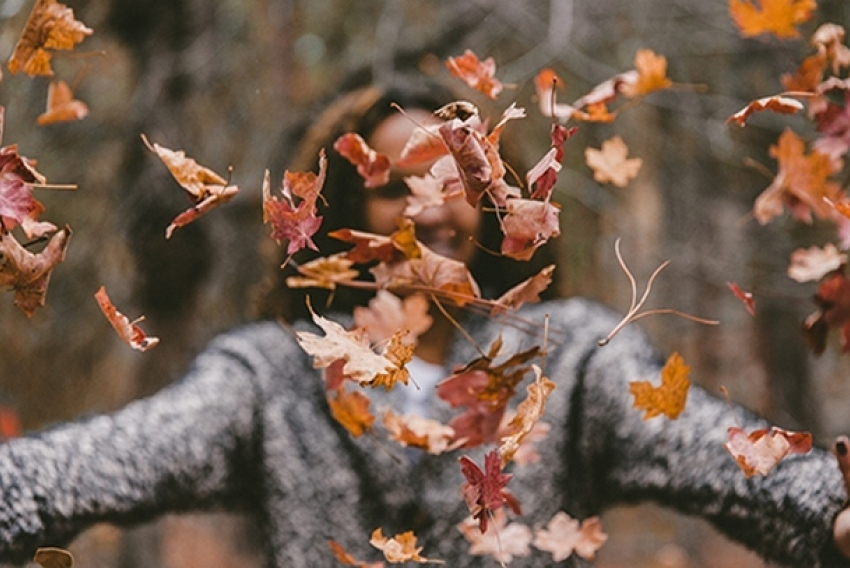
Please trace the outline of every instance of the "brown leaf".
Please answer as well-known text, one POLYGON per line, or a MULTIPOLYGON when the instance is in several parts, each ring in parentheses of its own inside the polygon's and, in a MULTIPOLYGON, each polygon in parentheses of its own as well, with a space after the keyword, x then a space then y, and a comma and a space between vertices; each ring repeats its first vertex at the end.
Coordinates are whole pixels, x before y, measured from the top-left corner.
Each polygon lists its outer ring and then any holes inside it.
POLYGON ((42 547, 35 550, 34 562, 45 568, 72 568, 74 565, 74 559, 72 554, 67 550, 55 547, 42 547))
POLYGON ((502 437, 499 449, 503 469, 513 458, 523 441, 531 432, 538 421, 544 413, 546 400, 555 387, 555 383, 542 375, 542 370, 534 364, 532 367, 535 373, 535 381, 527 386, 527 397, 518 405, 516 414, 513 419, 509 422, 508 427, 510 434, 502 437))
POLYGON ((73 10, 54 0, 37 0, 29 16, 24 29, 7 64, 8 69, 14 76, 19 70, 32 77, 39 75, 50 76, 54 73, 50 64, 53 50, 71 50, 87 36, 94 32, 74 18, 73 10))
POLYGON ((356 167, 357 171, 364 180, 365 188, 374 188, 386 185, 389 180, 391 164, 389 159, 386 155, 379 153, 372 149, 358 133, 349 132, 336 139, 333 146, 336 151, 356 167))
POLYGON ((637 409, 645 411, 644 421, 662 414, 675 421, 684 409, 690 385, 689 376, 690 367, 686 364, 679 354, 674 352, 668 359, 661 372, 661 386, 655 387, 650 381, 632 381, 628 388, 635 398, 633 406, 637 409))
POLYGON ((786 96, 774 95, 775 96, 764 97, 750 102, 747 106, 730 116, 726 121, 727 124, 733 122, 742 127, 746 125, 746 121, 752 113, 767 110, 783 114, 795 114, 804 108, 803 104, 797 100, 786 96))
POLYGON ((638 76, 635 82, 625 84, 622 89, 623 94, 628 97, 634 97, 643 96, 658 90, 666 89, 672 87, 672 81, 666 76, 667 68, 667 59, 663 55, 659 55, 648 49, 641 49, 637 51, 635 58, 635 66, 638 76))
POLYGON ((626 187, 631 180, 637 176, 642 166, 642 159, 638 158, 627 159, 628 147, 618 135, 602 143, 601 149, 585 148, 586 163, 594 171, 594 179, 600 183, 609 182, 618 187, 626 187))
POLYGON ((463 55, 455 57, 449 57, 446 62, 447 67, 452 75, 464 81, 470 86, 488 97, 495 100, 503 88, 502 83, 494 77, 496 68, 493 58, 489 57, 482 62, 473 51, 466 49, 463 55))
POLYGON ((383 423, 389 432, 392 439, 408 447, 419 448, 433 455, 437 455, 456 448, 454 429, 435 420, 413 415, 396 415, 388 408, 383 415, 383 423))
POLYGON ((80 120, 88 115, 88 108, 86 104, 73 98, 73 94, 69 86, 63 81, 60 80, 51 82, 48 88, 47 103, 47 110, 37 118, 37 125, 42 126, 62 122, 66 122, 80 120))
POLYGON ((365 329, 371 342, 376 343, 389 339, 399 330, 405 330, 404 340, 409 343, 414 343, 419 336, 430 328, 434 319, 428 315, 429 303, 426 297, 421 294, 414 294, 406 296, 402 299, 386 290, 379 290, 366 307, 355 307, 353 313, 355 326, 365 329))
POLYGON ((555 265, 553 264, 543 268, 540 272, 511 288, 496 300, 491 310, 491 315, 503 313, 508 310, 514 310, 526 303, 536 303, 540 301, 539 295, 548 288, 552 281, 552 275, 555 269, 555 265))
POLYGON ((804 432, 793 432, 774 427, 769 429, 765 428, 756 430, 748 434, 741 427, 729 427, 728 432, 728 441, 723 445, 736 460, 746 477, 751 477, 757 474, 767 475, 774 466, 787 455, 808 453, 812 446, 812 437, 810 433, 804 432))
POLYGON ((144 315, 132 321, 132 322, 113 305, 106 291, 104 286, 101 286, 95 294, 95 298, 103 313, 109 322, 122 340, 133 348, 140 351, 145 351, 157 345, 160 340, 156 337, 148 337, 138 325, 136 324, 144 320, 144 315))
POLYGON ((750 315, 755 315, 755 301, 752 293, 744 291, 736 282, 727 282, 727 286, 734 295, 743 303, 745 308, 750 315))
POLYGON ((375 562, 371 563, 357 560, 352 556, 339 544, 333 540, 329 540, 328 543, 336 559, 346 565, 354 566, 358 568, 384 568, 385 564, 382 562, 375 562))
POLYGON ((25 249, 10 233, 0 231, 0 286, 10 288, 15 291, 15 303, 27 316, 31 316, 37 308, 44 305, 48 284, 52 271, 59 262, 63 261, 71 234, 70 228, 66 227, 52 236, 47 245, 40 253, 34 254, 25 249))
POLYGON ((531 553, 530 544, 533 536, 530 528, 521 523, 507 523, 507 514, 502 508, 493 513, 491 522, 486 532, 482 534, 479 528, 478 523, 474 518, 468 517, 456 526, 471 545, 468 553, 477 556, 489 555, 499 562, 508 563, 512 561, 515 556, 527 556, 531 553))
POLYGON ((389 538, 383 536, 382 530, 379 526, 373 532, 370 540, 370 544, 379 550, 381 550, 389 563, 401 563, 409 561, 414 561, 418 563, 437 563, 441 564, 444 562, 437 560, 430 560, 420 555, 422 547, 416 547, 416 537, 413 531, 408 531, 389 538))
POLYGON ((302 288, 313 287, 334 290, 338 284, 350 282, 356 279, 359 275, 359 271, 351 268, 354 263, 346 257, 343 252, 326 257, 321 257, 299 265, 297 269, 301 276, 294 276, 286 278, 286 285, 291 288, 302 288))
POLYGON ((343 385, 334 391, 336 396, 332 397, 328 391, 327 399, 332 415, 352 436, 357 437, 372 430, 375 418, 368 410, 370 403, 369 399, 359 391, 347 392, 343 385))

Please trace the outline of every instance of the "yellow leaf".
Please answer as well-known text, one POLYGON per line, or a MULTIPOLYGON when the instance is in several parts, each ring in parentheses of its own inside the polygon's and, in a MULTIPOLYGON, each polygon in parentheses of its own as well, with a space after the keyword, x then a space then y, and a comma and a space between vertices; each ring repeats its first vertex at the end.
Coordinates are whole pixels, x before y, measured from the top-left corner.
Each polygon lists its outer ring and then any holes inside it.
POLYGON ((800 34, 795 26, 808 21, 817 7, 816 0, 759 0, 757 5, 754 0, 729 0, 729 6, 730 14, 744 37, 751 37, 760 35, 764 33, 772 33, 782 39, 798 38, 800 34))
POLYGON ((689 375, 690 368, 679 354, 674 352, 667 361, 661 372, 661 385, 655 388, 650 381, 635 381, 630 383, 629 389, 635 398, 633 405, 636 409, 645 411, 644 420, 663 414, 672 419, 677 419, 685 407, 688 391, 690 386, 689 375))

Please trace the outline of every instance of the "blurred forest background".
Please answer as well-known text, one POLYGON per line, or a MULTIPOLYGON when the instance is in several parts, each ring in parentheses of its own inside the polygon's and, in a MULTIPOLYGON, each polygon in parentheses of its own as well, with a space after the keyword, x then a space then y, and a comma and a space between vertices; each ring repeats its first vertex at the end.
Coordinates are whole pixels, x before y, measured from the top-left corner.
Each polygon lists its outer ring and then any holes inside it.
MULTIPOLYGON (((762 227, 749 216, 754 198, 771 182, 768 177, 743 163, 747 156, 776 171, 768 150, 786 124, 805 136, 813 133, 804 117, 758 115, 745 129, 724 124, 727 117, 752 99, 782 91, 779 75, 792 72, 812 49, 804 40, 742 39, 730 20, 726 0, 172 0, 69 0, 78 18, 95 31, 71 56, 55 58, 57 77, 78 82, 76 96, 90 106, 90 116, 79 122, 37 128, 36 117, 43 111, 48 81, 6 74, 0 86, 0 103, 7 108, 3 144, 17 143, 52 183, 78 183, 77 192, 39 191, 46 219, 74 230, 66 261, 55 270, 45 306, 28 319, 6 294, 0 296, 0 401, 15 408, 26 431, 94 412, 111 411, 178 378, 194 354, 216 333, 251 318, 251 302, 273 244, 261 216, 261 181, 266 167, 279 180, 289 156, 285 133, 353 73, 384 79, 406 65, 446 76, 442 60, 471 48, 481 57, 494 56, 501 81, 516 85, 499 96, 500 109, 515 100, 531 115, 520 126, 510 125, 506 136, 520 137, 531 163, 548 149, 548 121, 535 111, 533 76, 544 66, 553 67, 567 82, 563 101, 573 100, 610 76, 632 68, 636 50, 647 47, 668 57, 668 74, 676 83, 704 85, 654 94, 610 125, 584 125, 569 143, 555 198, 563 206, 560 266, 567 294, 591 296, 623 311, 628 307, 629 286, 614 257, 614 240, 621 236, 623 255, 641 283, 662 260, 673 260, 657 281, 649 307, 669 307, 722 321, 714 328, 663 315, 641 321, 665 355, 677 349, 691 366, 694 381, 715 392, 724 384, 733 398, 788 428, 811 430, 821 445, 850 430, 850 364, 835 344, 817 359, 808 352, 799 331, 816 285, 800 285, 785 276, 790 251, 835 239, 830 227, 803 225, 784 216, 762 227), (165 240, 164 227, 189 204, 160 161, 142 146, 140 133, 169 148, 179 148, 220 174, 233 167, 232 179, 242 190, 235 200, 165 240), (644 163, 641 173, 625 190, 597 184, 584 163, 583 148, 594 146, 618 133, 644 163), (101 314, 92 296, 102 284, 127 316, 146 315, 145 330, 163 340, 155 350, 140 355, 121 342, 101 314), (752 318, 726 287, 728 280, 756 293, 758 310, 752 318)), ((71 547, 81 568, 261 566, 253 526, 236 515, 173 516, 130 531, 98 525, 71 547)), ((595 565, 602 568, 764 566, 763 562, 715 533, 706 523, 643 504, 607 512, 602 521, 610 536, 595 565)), ((0 0, 0 61, 8 59, 34 1, 0 0)), ((843 0, 821 0, 814 20, 801 28, 806 38, 822 22, 850 25, 850 4, 843 0)))

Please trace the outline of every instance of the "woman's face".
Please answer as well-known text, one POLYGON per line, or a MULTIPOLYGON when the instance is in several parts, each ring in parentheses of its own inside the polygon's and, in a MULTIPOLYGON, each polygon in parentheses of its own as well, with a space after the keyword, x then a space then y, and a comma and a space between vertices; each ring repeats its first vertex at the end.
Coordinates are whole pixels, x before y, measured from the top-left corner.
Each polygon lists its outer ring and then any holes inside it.
MULTIPOLYGON (((417 239, 434 252, 468 264, 474 256, 481 217, 479 209, 471 206, 462 198, 455 198, 438 207, 427 208, 418 215, 412 218, 415 223, 417 239)), ((381 234, 389 234, 398 229, 397 222, 407 205, 408 189, 402 178, 412 175, 423 175, 429 170, 430 164, 423 167, 393 170, 389 184, 383 188, 365 189, 366 199, 365 211, 367 230, 381 234)), ((392 161, 396 161, 415 126, 414 120, 422 124, 432 123, 434 119, 430 112, 414 109, 407 112, 408 117, 400 113, 391 115, 378 125, 367 142, 375 150, 388 156, 392 161)))

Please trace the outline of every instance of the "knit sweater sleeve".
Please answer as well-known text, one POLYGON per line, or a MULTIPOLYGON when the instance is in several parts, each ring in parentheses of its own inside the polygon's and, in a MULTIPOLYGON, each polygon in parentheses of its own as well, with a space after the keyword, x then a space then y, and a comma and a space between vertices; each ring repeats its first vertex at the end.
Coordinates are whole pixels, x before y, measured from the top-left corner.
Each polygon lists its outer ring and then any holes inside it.
POLYGON ((846 495, 835 457, 818 448, 803 456, 788 456, 766 475, 747 478, 724 447, 729 426, 736 426, 736 418, 747 431, 770 425, 741 407, 732 411, 726 402, 697 387, 691 387, 685 410, 676 421, 659 416, 646 421, 634 406, 628 383, 646 379, 658 384, 663 362, 641 334, 630 329, 618 336, 606 347, 589 346, 585 360, 586 368, 574 397, 582 400, 572 408, 581 414, 570 417, 576 429, 577 456, 581 456, 582 484, 588 488, 591 510, 615 503, 653 500, 683 512, 706 518, 724 533, 766 558, 794 567, 850 567, 850 562, 835 553, 831 538, 832 521, 845 504, 846 495))
POLYGON ((147 520, 163 512, 203 508, 219 504, 248 506, 256 494, 256 460, 251 454, 256 451, 255 434, 256 411, 261 394, 257 377, 265 361, 240 335, 216 341, 196 360, 185 378, 149 398, 134 402, 114 414, 97 416, 57 426, 0 446, 0 560, 19 563, 29 560, 38 546, 62 546, 87 526, 102 521, 124 524, 147 520))

